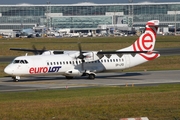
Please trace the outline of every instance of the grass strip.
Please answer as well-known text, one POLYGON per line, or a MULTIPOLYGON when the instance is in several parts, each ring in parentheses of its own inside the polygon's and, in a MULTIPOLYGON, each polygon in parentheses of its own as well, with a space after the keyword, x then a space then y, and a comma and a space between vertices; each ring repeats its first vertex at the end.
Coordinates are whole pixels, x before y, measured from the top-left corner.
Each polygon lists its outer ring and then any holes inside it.
POLYGON ((166 84, 162 85, 145 87, 121 87, 117 86, 113 87, 84 88, 79 89, 57 90, 45 90, 26 92, 9 92, 0 94, 0 105, 2 109, 0 109, 0 119, 4 120, 8 119, 23 120, 21 119, 42 120, 40 119, 47 120, 51 119, 62 120, 115 120, 120 118, 129 117, 134 117, 147 116, 151 120, 171 120, 180 119, 180 84, 166 84))

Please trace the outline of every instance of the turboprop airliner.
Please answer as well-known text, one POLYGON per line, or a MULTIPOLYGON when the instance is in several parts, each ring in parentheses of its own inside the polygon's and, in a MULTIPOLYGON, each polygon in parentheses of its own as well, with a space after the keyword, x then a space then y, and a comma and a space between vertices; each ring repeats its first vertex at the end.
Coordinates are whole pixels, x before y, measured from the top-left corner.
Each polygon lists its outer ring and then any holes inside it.
POLYGON ((41 49, 43 50, 31 49, 11 48, 11 50, 15 50, 29 52, 34 52, 36 55, 28 55, 16 57, 3 71, 12 77, 13 81, 19 81, 22 76, 51 75, 49 74, 64 75, 67 79, 71 79, 77 76, 86 76, 90 79, 95 79, 97 73, 102 72, 108 70, 123 70, 146 62, 157 58, 161 55, 157 51, 153 51, 155 46, 156 36, 159 24, 159 20, 151 20, 146 23, 145 31, 133 44, 128 47, 121 49, 113 51, 82 51, 80 43, 78 45, 80 50, 74 51, 49 50, 41 49))

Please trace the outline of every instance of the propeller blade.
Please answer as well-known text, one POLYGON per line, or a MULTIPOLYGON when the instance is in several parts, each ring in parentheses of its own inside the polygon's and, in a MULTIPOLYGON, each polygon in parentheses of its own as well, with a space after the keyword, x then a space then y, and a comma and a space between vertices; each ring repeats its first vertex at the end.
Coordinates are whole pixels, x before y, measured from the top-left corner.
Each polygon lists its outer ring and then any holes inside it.
POLYGON ((82 66, 81 67, 82 71, 84 71, 84 62, 82 62, 82 66))
POLYGON ((41 52, 39 52, 40 56, 44 51, 46 51, 45 45, 44 47, 43 47, 41 52))
POLYGON ((32 48, 35 50, 37 50, 35 46, 36 45, 32 45, 32 48))
POLYGON ((84 65, 85 59, 84 61, 85 55, 84 57, 82 50, 81 45, 82 44, 78 43, 79 52, 79 56, 77 58, 81 59, 82 64, 81 62, 82 65, 81 66, 82 70, 84 70, 84 65))
POLYGON ((44 52, 46 51, 45 45, 42 49, 43 50, 38 50, 35 46, 35 45, 32 46, 33 50, 33 53, 36 55, 40 55, 44 52))
POLYGON ((33 53, 36 55, 38 55, 39 54, 34 44, 32 47, 34 51, 33 53))
POLYGON ((79 53, 80 53, 78 57, 80 59, 84 59, 85 56, 83 55, 81 45, 82 44, 78 43, 79 53))
POLYGON ((82 43, 78 43, 78 47, 81 54, 82 53, 81 44, 82 43))
POLYGON ((41 49, 45 51, 46 50, 45 46, 41 49))

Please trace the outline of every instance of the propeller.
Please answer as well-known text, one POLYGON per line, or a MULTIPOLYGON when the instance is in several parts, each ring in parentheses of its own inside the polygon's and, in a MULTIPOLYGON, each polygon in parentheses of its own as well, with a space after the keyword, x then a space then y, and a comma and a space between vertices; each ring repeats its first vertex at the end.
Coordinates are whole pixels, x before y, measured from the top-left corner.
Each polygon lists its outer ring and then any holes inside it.
POLYGON ((33 53, 36 55, 38 55, 39 54, 34 44, 32 47, 34 51, 33 53))
POLYGON ((39 54, 42 54, 45 50, 46 52, 46 47, 45 46, 42 48, 42 52, 39 54))
POLYGON ((35 46, 35 45, 32 46, 33 50, 33 53, 36 55, 40 55, 45 51, 46 51, 45 45, 41 50, 38 50, 35 46))
POLYGON ((83 59, 87 56, 84 56, 82 50, 81 45, 82 44, 78 43, 79 53, 80 53, 78 57, 77 58, 81 59, 82 64, 81 68, 82 68, 83 71, 84 69, 84 64, 85 60, 83 59))

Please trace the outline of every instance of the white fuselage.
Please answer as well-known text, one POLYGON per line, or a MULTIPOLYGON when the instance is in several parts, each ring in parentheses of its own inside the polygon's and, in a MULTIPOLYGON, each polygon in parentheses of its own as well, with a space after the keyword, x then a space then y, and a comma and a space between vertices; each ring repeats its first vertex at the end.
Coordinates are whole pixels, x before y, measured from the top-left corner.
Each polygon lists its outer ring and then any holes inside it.
POLYGON ((42 55, 26 56, 22 56, 15 58, 13 62, 6 67, 4 71, 9 74, 13 76, 21 76, 34 75, 53 74, 57 74, 67 76, 81 76, 84 70, 88 71, 96 73, 96 72, 100 72, 108 70, 122 70, 127 68, 132 67, 147 61, 148 60, 142 59, 142 57, 138 54, 137 53, 134 57, 130 54, 124 54, 124 55, 120 57, 115 54, 111 55, 110 59, 105 56, 100 59, 99 60, 97 56, 96 55, 97 52, 90 52, 90 56, 87 58, 85 58, 85 62, 83 64, 81 60, 73 56, 73 54, 75 54, 79 52, 77 51, 72 54, 65 53, 67 54, 53 55, 42 55), (26 60, 28 62, 23 62, 26 60), (19 62, 14 62, 17 61, 19 62))

